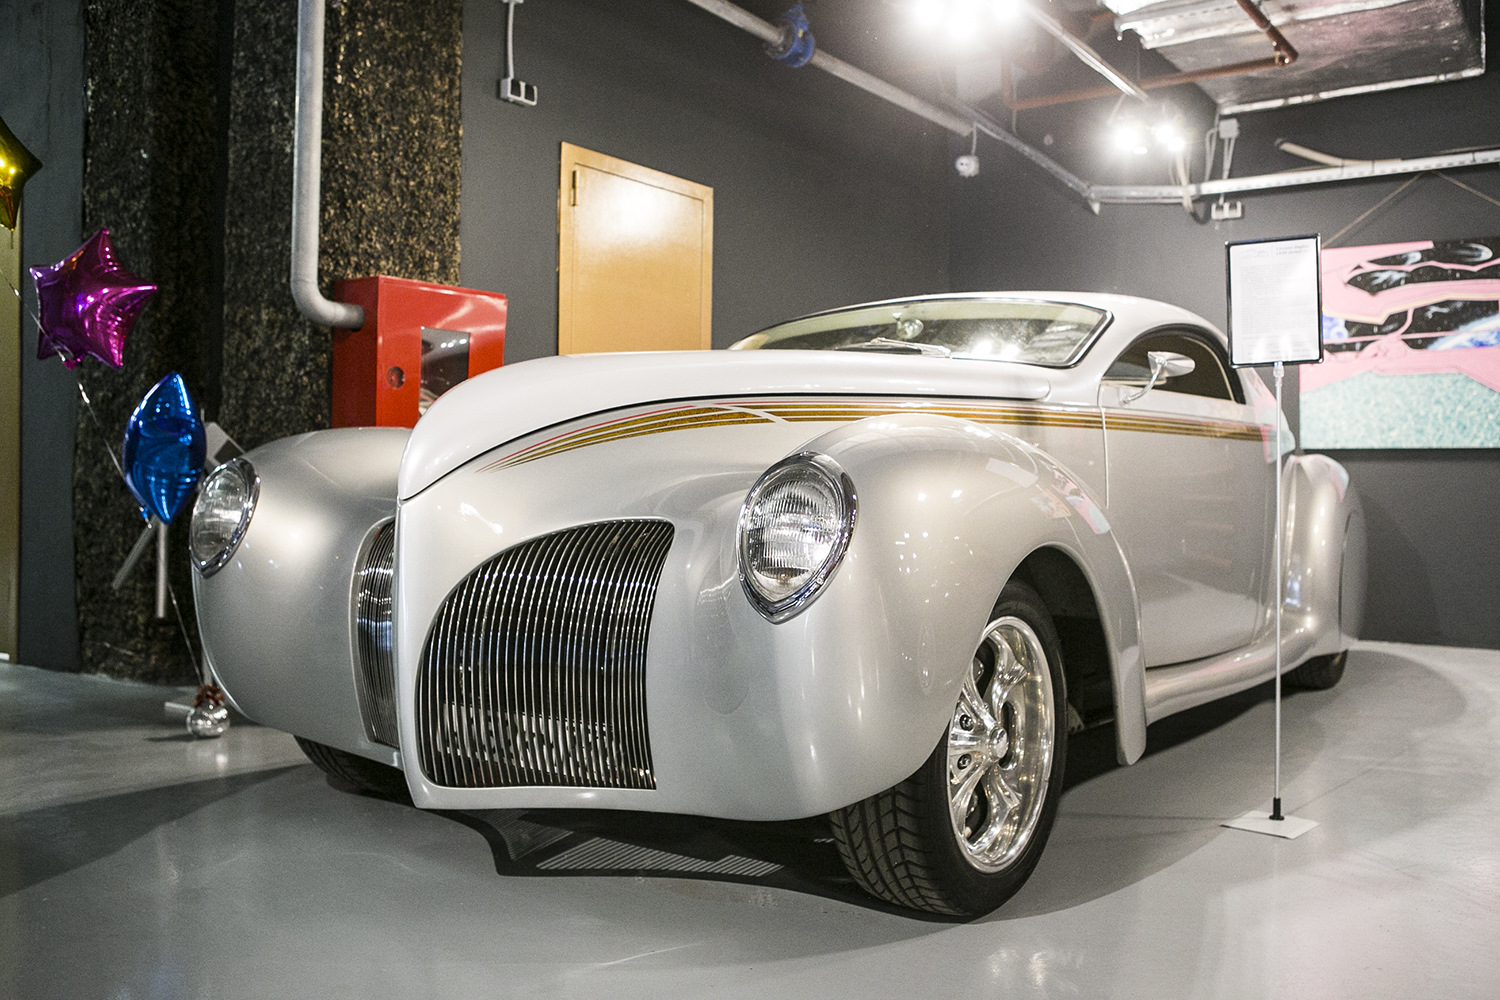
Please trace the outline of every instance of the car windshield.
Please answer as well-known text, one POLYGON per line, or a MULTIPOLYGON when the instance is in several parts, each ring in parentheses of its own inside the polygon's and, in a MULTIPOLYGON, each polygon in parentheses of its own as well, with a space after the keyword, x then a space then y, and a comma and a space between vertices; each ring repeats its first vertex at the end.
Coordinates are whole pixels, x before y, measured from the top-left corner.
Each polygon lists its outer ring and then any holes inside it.
POLYGON ((886 303, 807 317, 761 331, 734 344, 731 349, 867 350, 938 354, 1062 368, 1078 362, 1108 319, 1106 311, 1078 304, 1015 299, 948 299, 886 303))

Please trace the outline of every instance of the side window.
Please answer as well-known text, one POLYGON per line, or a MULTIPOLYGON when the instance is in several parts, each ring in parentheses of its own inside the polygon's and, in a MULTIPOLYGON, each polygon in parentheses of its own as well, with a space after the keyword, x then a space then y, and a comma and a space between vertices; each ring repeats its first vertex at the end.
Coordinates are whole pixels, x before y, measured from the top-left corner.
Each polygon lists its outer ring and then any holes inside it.
POLYGON ((1158 383, 1157 390, 1242 402, 1242 394, 1220 351, 1205 335, 1185 330, 1169 330, 1155 332, 1137 340, 1118 357, 1105 374, 1107 380, 1144 386, 1149 377, 1148 352, 1167 351, 1182 354, 1194 361, 1195 367, 1192 373, 1158 383))

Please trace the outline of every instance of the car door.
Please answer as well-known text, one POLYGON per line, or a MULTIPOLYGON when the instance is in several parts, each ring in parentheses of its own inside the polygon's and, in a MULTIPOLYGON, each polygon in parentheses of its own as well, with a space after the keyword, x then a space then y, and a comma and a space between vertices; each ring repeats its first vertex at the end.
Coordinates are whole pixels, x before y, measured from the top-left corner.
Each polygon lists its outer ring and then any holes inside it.
POLYGON ((1205 331, 1173 327, 1140 337, 1115 359, 1100 386, 1099 400, 1105 428, 1108 517, 1126 554, 1139 593, 1143 650, 1147 666, 1181 663, 1248 644, 1261 621, 1274 521, 1274 468, 1269 440, 1274 428, 1261 423, 1217 339, 1205 331), (1140 395, 1149 377, 1149 351, 1183 354, 1194 362, 1193 372, 1163 381, 1140 395))

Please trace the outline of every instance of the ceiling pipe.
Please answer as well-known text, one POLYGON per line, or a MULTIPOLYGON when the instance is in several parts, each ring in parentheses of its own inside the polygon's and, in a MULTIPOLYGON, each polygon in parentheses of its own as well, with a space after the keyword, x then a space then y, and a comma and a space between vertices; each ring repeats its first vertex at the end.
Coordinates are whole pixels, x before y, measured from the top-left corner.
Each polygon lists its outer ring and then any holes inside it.
MULTIPOLYGON (((1028 18, 1057 40, 1088 66, 1109 81, 1111 88, 1100 88, 1105 94, 1122 93, 1142 101, 1149 101, 1149 95, 1137 84, 1124 76, 1100 56, 1095 50, 1064 27, 1059 21, 1029 2, 1021 2, 1019 6, 1028 18)), ((1243 5, 1247 0, 1239 0, 1243 5)))
MULTIPOLYGON (((1137 89, 1151 90, 1235 76, 1288 66, 1297 60, 1299 53, 1278 29, 1273 26, 1252 0, 1234 0, 1260 31, 1266 34, 1273 47, 1273 55, 1265 58, 1191 71, 1178 72, 1145 78, 1134 85, 1137 89)), ((1116 95, 1116 87, 1091 87, 1055 94, 1024 98, 1015 98, 1002 91, 1002 100, 1008 109, 1015 111, 1026 110, 1116 95)), ((1060 23, 1053 22, 1059 31, 1073 38, 1060 23)), ((1057 35, 1060 41, 1068 44, 1061 35, 1057 35)), ((1035 10, 1026 4, 1028 12, 1035 10)))
POLYGON ((1090 196, 1091 185, 1018 137, 976 112, 974 126, 975 130, 1000 142, 1023 156, 1091 204, 1097 213, 1097 207, 1090 196))
POLYGON ((1410 159, 1352 160, 1322 169, 1301 169, 1237 178, 1229 178, 1184 185, 1109 185, 1095 184, 1078 177, 1044 154, 991 120, 982 112, 953 98, 948 98, 949 103, 962 114, 972 117, 975 129, 1015 150, 1079 196, 1097 215, 1102 204, 1180 204, 1183 200, 1252 191, 1283 189, 1378 177, 1403 175, 1500 163, 1500 147, 1410 159))
POLYGON ((358 329, 364 325, 364 311, 360 306, 329 300, 321 294, 317 283, 320 225, 320 191, 324 53, 324 0, 298 0, 298 61, 296 86, 291 234, 290 289, 297 308, 309 321, 331 327, 358 329))
MULTIPOLYGON (((974 124, 970 119, 959 117, 817 48, 808 63, 878 97, 936 124, 958 135, 968 136, 974 133, 974 124)), ((780 42, 782 33, 780 28, 725 0, 687 0, 692 4, 774 46, 780 42)))
POLYGON ((1291 155, 1313 162, 1329 166, 1348 166, 1374 162, 1368 160, 1343 158, 1320 152, 1285 139, 1278 139, 1275 143, 1276 148, 1291 155))
POLYGON ((1500 147, 1482 150, 1417 158, 1367 161, 1350 161, 1343 165, 1324 168, 1303 169, 1238 178, 1206 181, 1185 186, 1124 186, 1088 185, 1089 196, 1094 202, 1115 204, 1178 203, 1186 190, 1189 197, 1194 198, 1253 191, 1282 189, 1369 178, 1404 175, 1500 163, 1500 147))

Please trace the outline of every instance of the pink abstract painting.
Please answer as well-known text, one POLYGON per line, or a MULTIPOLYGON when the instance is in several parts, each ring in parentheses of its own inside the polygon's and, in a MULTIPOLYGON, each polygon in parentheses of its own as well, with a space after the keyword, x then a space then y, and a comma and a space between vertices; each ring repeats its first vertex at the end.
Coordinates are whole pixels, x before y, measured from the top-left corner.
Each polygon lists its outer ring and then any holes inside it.
POLYGON ((1302 444, 1309 448, 1500 448, 1500 237, 1447 241, 1421 241, 1323 250, 1321 262, 1324 361, 1300 368, 1302 444))

